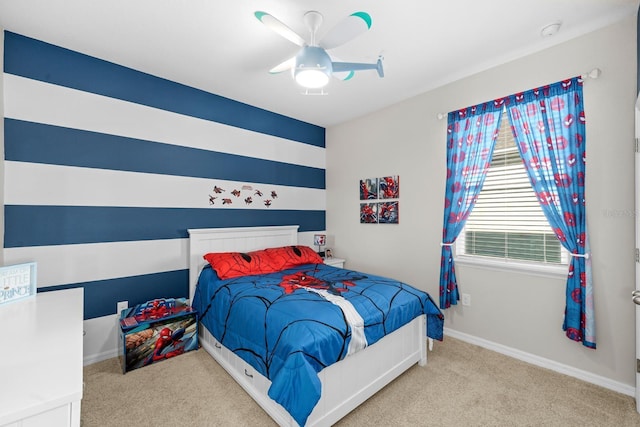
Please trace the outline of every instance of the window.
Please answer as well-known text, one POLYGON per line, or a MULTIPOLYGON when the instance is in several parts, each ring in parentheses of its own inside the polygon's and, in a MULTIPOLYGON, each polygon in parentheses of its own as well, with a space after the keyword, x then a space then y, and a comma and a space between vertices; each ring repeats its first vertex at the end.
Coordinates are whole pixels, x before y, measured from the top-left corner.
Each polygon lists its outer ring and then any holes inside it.
POLYGON ((524 263, 540 266, 559 266, 568 263, 568 255, 554 234, 539 205, 513 137, 507 112, 502 114, 502 120, 491 163, 477 202, 456 242, 456 256, 462 261, 472 259, 479 262, 524 263))

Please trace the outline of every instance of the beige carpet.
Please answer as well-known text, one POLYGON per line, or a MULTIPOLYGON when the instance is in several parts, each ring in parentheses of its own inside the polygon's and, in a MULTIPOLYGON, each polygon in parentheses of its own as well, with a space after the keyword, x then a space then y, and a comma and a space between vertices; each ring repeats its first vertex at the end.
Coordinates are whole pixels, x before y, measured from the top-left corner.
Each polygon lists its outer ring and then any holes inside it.
MULTIPOLYGON (((436 342, 426 367, 414 366, 339 422, 337 426, 617 426, 640 426, 640 415, 636 412, 633 398, 510 358, 446 336, 443 343, 436 342)), ((273 421, 231 378, 204 350, 200 349, 123 375, 116 358, 85 367, 84 374, 85 388, 82 403, 82 427, 137 426, 274 426, 273 421)))

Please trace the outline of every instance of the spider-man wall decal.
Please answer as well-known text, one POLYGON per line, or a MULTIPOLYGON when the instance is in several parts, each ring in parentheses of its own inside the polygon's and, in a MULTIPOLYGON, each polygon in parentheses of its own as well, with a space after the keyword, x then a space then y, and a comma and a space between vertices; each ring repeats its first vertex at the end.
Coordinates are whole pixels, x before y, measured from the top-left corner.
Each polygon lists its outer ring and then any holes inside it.
MULTIPOLYGON (((264 192, 258 188, 254 188, 250 185, 242 185, 240 189, 235 188, 229 193, 236 198, 243 198, 246 205, 251 205, 255 198, 262 198, 261 202, 266 208, 270 208, 274 200, 278 198, 278 194, 275 190, 271 190, 268 192, 269 196, 265 196, 264 192)), ((215 185, 213 189, 213 193, 208 195, 209 205, 215 205, 218 198, 215 194, 220 194, 227 191, 220 186, 215 185)), ((230 198, 224 198, 222 201, 222 205, 232 205, 234 201, 230 198)))

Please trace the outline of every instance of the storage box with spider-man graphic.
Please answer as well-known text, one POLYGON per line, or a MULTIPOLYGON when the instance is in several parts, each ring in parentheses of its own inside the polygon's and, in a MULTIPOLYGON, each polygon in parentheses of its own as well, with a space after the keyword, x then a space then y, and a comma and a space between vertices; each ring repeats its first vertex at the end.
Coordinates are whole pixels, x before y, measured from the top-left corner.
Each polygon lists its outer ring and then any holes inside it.
POLYGON ((120 334, 120 356, 123 373, 194 350, 198 348, 198 330, 197 313, 191 307, 185 298, 169 298, 165 299, 155 299, 124 310, 120 314, 119 320, 120 334))

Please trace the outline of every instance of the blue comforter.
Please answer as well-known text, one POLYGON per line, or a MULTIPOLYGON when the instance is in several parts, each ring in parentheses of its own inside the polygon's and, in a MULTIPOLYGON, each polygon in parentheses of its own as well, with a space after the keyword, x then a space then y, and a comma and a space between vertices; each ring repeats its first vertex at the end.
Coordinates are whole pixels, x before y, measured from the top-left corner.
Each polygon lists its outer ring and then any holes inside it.
POLYGON ((321 396, 321 384, 317 374, 324 368, 373 343, 422 314, 427 314, 427 336, 442 340, 443 315, 428 294, 398 281, 321 264, 307 264, 280 272, 220 280, 208 264, 201 272, 192 306, 198 311, 199 319, 217 340, 273 382, 268 392, 270 397, 284 407, 300 425, 304 424, 321 396))

